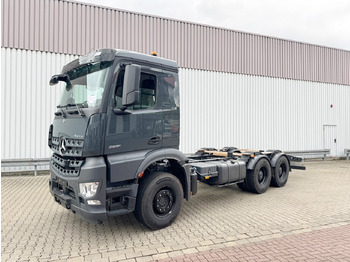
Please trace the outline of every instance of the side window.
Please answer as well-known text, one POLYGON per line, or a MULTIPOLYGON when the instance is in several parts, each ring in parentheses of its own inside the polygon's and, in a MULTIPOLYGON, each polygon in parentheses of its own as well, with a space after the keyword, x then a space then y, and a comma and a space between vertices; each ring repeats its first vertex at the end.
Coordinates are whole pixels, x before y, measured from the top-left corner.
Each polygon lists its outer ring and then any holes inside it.
POLYGON ((135 110, 140 109, 145 109, 152 108, 155 106, 156 100, 156 84, 157 80, 155 75, 145 73, 141 73, 140 86, 140 101, 139 105, 135 105, 133 109, 135 110))
POLYGON ((169 109, 172 108, 176 108, 177 106, 176 100, 178 99, 178 94, 176 94, 176 87, 175 89, 176 82, 176 78, 174 74, 169 72, 165 72, 157 74, 158 86, 157 93, 157 102, 156 107, 169 109))
MULTIPOLYGON (((155 75, 146 73, 141 73, 140 84, 140 99, 139 103, 128 108, 130 110, 136 110, 152 108, 155 106, 156 102, 156 89, 157 79, 155 75)), ((123 90, 124 72, 126 71, 121 71, 119 74, 117 81, 115 95, 114 99, 115 103, 115 107, 120 108, 122 108, 122 98, 123 90)))

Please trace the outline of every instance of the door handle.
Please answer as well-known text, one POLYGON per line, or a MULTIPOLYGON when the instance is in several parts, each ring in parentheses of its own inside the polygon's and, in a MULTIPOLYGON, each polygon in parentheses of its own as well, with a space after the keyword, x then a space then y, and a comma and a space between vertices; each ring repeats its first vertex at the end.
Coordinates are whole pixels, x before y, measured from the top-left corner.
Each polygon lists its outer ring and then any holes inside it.
POLYGON ((160 143, 160 137, 158 136, 154 136, 156 137, 151 137, 148 142, 149 145, 156 145, 160 143))

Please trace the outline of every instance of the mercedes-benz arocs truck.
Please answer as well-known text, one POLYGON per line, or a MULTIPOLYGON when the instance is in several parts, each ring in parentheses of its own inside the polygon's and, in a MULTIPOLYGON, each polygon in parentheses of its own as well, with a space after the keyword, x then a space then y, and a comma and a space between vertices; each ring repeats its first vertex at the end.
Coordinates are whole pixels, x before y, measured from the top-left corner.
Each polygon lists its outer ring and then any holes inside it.
POLYGON ((52 124, 49 129, 48 144, 53 152, 50 164, 50 191, 56 202, 88 221, 102 222, 109 217, 134 212, 136 219, 153 230, 169 226, 180 212, 183 199, 189 200, 197 191, 197 181, 220 186, 237 184, 239 188, 256 193, 264 193, 270 185, 282 187, 286 184, 290 170, 302 166, 293 166, 290 161, 300 161, 300 158, 287 155, 278 150, 246 150, 233 147, 227 147, 219 150, 211 148, 202 148, 192 155, 187 156, 179 150, 180 116, 178 67, 176 62, 155 56, 120 50, 101 49, 75 60, 63 67, 61 74, 55 75, 50 79, 50 86, 62 81, 65 86, 52 124))

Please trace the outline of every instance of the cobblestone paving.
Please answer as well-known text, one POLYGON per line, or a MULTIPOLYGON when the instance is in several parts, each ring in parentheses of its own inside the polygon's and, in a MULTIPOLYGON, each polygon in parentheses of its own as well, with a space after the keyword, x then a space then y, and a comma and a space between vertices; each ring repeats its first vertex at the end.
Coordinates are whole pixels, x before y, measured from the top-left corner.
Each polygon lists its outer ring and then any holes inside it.
POLYGON ((152 231, 139 224, 132 214, 110 219, 101 225, 90 224, 81 220, 67 210, 55 203, 49 192, 48 185, 48 176, 30 177, 1 177, 1 249, 2 261, 148 261, 165 259, 194 260, 216 254, 220 256, 206 261, 234 259, 232 254, 241 252, 246 253, 238 261, 261 261, 254 256, 260 252, 248 252, 265 245, 274 246, 286 255, 280 259, 285 261, 308 260, 307 251, 312 252, 313 244, 322 247, 334 247, 343 237, 344 257, 340 257, 338 253, 331 253, 329 257, 324 253, 315 254, 317 260, 350 261, 345 255, 349 252, 349 235, 350 215, 350 161, 325 161, 306 162, 307 171, 293 171, 285 188, 271 188, 264 194, 258 195, 240 191, 235 185, 221 188, 199 184, 198 192, 190 202, 184 202, 182 210, 176 221, 169 227, 156 231, 152 231), (288 242, 293 243, 294 249, 288 249, 288 242), (295 252, 298 256, 290 255, 295 252))
POLYGON ((260 262, 277 261, 342 261, 346 262, 350 261, 350 225, 344 225, 320 230, 316 230, 306 233, 301 233, 264 241, 259 241, 232 247, 224 248, 201 252, 174 258, 163 259, 162 262, 189 261, 252 261, 260 262))

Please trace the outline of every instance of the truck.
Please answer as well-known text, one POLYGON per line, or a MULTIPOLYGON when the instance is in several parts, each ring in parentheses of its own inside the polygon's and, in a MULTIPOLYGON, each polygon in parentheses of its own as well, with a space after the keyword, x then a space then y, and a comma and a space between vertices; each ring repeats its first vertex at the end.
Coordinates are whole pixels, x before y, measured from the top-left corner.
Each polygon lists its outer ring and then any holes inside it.
POLYGON ((86 221, 101 223, 111 216, 123 215, 133 212, 138 221, 151 229, 159 229, 169 226, 177 217, 181 209, 183 200, 190 200, 197 192, 198 181, 214 186, 223 186, 237 184, 240 189, 260 194, 265 192, 271 186, 282 187, 286 184, 292 168, 306 169, 302 166, 292 164, 302 159, 284 153, 279 150, 260 150, 242 149, 231 146, 220 149, 204 147, 192 154, 185 154, 179 150, 180 125, 179 80, 177 63, 157 56, 122 50, 108 49, 99 49, 77 59, 64 66, 61 73, 53 76, 48 84, 53 85, 63 81, 61 98, 52 123, 49 128, 48 145, 51 149, 49 188, 54 200, 86 221))

